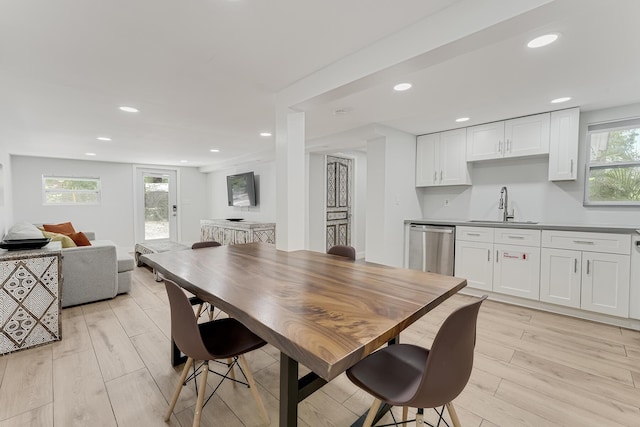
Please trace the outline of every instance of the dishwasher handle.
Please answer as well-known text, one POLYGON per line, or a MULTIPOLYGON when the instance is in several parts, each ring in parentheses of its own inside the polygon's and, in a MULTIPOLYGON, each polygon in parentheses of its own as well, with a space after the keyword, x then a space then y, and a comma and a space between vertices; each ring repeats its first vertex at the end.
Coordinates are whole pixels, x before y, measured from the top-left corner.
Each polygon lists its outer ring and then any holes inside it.
POLYGON ((447 234, 452 234, 454 229, 450 228, 445 228, 425 227, 426 226, 412 224, 411 227, 412 230, 420 231, 425 232, 429 232, 447 234))

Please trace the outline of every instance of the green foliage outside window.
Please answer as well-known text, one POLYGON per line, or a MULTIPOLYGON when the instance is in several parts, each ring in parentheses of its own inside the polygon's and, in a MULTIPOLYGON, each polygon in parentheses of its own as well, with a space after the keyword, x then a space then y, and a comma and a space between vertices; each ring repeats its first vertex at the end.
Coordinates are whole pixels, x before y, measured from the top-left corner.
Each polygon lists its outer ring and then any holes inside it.
POLYGON ((610 204, 640 204, 640 128, 634 128, 590 133, 589 144, 590 153, 588 167, 588 202, 600 202, 610 204))

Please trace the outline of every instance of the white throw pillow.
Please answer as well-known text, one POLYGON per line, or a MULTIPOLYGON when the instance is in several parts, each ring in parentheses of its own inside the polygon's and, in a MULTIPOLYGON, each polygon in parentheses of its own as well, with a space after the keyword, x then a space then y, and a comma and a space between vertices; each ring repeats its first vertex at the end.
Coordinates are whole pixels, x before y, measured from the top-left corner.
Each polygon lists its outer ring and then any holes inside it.
POLYGON ((43 238, 42 232, 34 225, 30 223, 24 222, 19 222, 12 226, 7 233, 4 238, 6 240, 11 240, 34 239, 43 238))

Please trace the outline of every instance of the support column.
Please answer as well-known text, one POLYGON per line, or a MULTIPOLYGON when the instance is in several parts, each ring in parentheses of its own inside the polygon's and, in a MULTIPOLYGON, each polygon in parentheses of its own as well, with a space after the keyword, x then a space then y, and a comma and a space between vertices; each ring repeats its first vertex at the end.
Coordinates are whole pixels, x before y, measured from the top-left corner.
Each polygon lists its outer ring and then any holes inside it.
POLYGON ((277 200, 276 209, 276 249, 287 251, 305 249, 305 221, 306 215, 305 202, 306 198, 305 137, 305 114, 301 112, 292 112, 288 109, 278 109, 276 113, 276 196, 277 200))

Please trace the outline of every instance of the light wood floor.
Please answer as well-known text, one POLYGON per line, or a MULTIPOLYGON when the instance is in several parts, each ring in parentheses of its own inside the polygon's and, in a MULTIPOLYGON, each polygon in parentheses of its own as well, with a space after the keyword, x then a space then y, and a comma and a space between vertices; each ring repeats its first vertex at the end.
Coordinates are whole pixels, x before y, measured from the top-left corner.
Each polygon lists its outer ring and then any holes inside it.
MULTIPOLYGON (((111 300, 63 310, 63 341, 0 357, 0 426, 120 426, 125 427, 164 426, 163 416, 180 373, 169 364, 169 308, 163 284, 154 282, 152 275, 146 268, 135 268, 132 293, 111 300)), ((464 427, 517 426, 640 426, 640 333, 490 301, 485 301, 480 313, 474 370, 468 385, 455 403, 464 427)), ((342 375, 302 403, 299 408, 300 426, 348 426, 369 407, 371 399, 356 388, 342 375)), ((248 389, 226 382, 205 408, 201 426, 261 426, 261 419, 248 389)), ((278 425, 278 351, 268 346, 247 355, 273 425, 278 425)), ((468 300, 466 296, 455 296, 404 332, 400 340, 429 346, 439 325, 452 309, 468 300)), ((196 398, 192 383, 182 391, 171 426, 191 426, 196 398)), ((215 385, 215 375, 210 375, 210 386, 215 385)))

